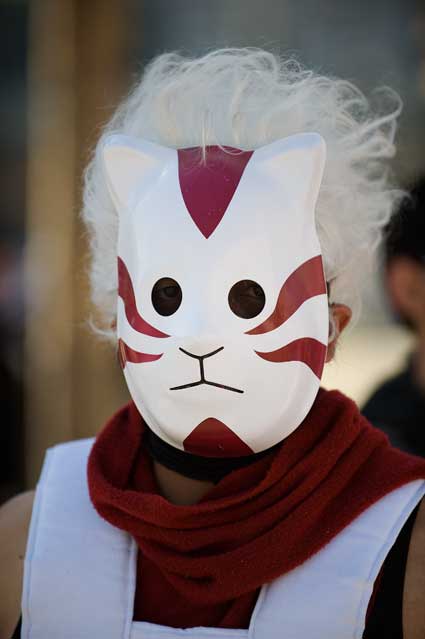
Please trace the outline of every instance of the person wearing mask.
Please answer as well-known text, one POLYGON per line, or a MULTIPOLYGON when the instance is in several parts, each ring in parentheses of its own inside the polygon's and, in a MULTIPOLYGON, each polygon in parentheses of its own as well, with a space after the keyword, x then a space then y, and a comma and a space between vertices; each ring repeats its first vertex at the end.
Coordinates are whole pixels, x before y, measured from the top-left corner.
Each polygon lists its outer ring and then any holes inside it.
POLYGON ((382 114, 372 113, 365 97, 349 83, 320 75, 260 49, 224 49, 193 59, 167 53, 154 60, 102 134, 85 177, 84 217, 91 236, 93 298, 103 317, 99 330, 115 344, 131 398, 92 439, 59 445, 48 451, 36 493, 19 496, 0 511, 0 572, 8 575, 0 591, 0 629, 13 633, 22 609, 21 636, 27 639, 93 638, 160 639, 196 638, 325 639, 388 637, 415 639, 425 633, 423 568, 425 561, 425 461, 392 448, 384 434, 370 425, 352 401, 340 393, 319 388, 325 362, 332 359, 339 336, 356 310, 359 283, 365 278, 367 260, 391 214, 399 193, 388 180, 387 160, 393 155, 398 102, 382 114))

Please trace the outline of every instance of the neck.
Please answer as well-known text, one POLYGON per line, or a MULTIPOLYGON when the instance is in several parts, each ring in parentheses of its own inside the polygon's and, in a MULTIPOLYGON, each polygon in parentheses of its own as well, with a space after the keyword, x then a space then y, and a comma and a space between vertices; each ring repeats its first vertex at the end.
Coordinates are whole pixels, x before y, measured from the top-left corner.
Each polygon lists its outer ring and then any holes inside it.
POLYGON ((214 485, 214 482, 194 479, 184 476, 177 472, 166 467, 157 461, 152 459, 155 476, 162 496, 175 505, 194 505, 200 501, 214 485))
POLYGON ((184 493, 180 498, 197 501, 212 487, 233 471, 246 467, 268 454, 274 447, 264 451, 243 457, 229 458, 219 458, 199 456, 176 448, 167 443, 160 438, 151 430, 147 428, 146 437, 146 445, 152 461, 156 462, 156 470, 158 482, 168 494, 174 487, 175 482, 178 492, 174 499, 179 499, 181 490, 190 492, 186 497, 184 493), (193 490, 194 496, 189 496, 193 490))

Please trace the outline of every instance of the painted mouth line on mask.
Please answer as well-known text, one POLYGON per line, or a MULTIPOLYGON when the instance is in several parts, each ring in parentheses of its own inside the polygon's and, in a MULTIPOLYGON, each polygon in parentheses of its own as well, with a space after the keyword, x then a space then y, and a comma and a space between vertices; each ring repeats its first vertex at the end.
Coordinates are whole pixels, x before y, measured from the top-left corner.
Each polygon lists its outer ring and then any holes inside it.
POLYGON ((199 380, 199 381, 178 386, 170 388, 169 390, 180 390, 198 386, 203 384, 234 392, 243 394, 245 392, 242 390, 225 385, 208 381, 209 380, 199 380))

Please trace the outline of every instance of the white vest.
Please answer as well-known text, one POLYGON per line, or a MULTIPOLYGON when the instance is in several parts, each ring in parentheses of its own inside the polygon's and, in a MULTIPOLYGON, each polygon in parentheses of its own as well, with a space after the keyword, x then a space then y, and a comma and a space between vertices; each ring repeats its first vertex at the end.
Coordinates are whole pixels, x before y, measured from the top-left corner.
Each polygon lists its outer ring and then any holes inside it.
POLYGON ((338 535, 323 549, 302 565, 262 588, 248 629, 222 629, 201 627, 184 629, 176 629, 149 623, 132 621, 136 579, 137 546, 131 536, 104 521, 93 508, 88 494, 86 474, 87 458, 94 440, 88 439, 56 446, 48 451, 36 494, 25 561, 22 613, 22 639, 213 639, 362 639, 366 612, 375 579, 384 560, 409 515, 425 492, 425 482, 421 480, 412 482, 394 491, 369 508, 338 535))

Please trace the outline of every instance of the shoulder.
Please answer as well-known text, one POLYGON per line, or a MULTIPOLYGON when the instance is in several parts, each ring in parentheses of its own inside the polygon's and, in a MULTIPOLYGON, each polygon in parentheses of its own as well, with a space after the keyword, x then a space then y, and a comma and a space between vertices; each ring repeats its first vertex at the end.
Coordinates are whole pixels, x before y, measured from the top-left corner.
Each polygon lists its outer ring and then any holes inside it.
POLYGON ((400 412, 400 398, 408 399, 409 395, 411 394, 412 388, 409 371, 407 369, 397 375, 384 381, 372 394, 367 400, 363 406, 361 411, 372 423, 394 417, 393 412, 395 409, 397 416, 400 412))
POLYGON ((425 636, 425 497, 420 505, 412 532, 408 555, 405 578, 403 601, 403 619, 404 639, 423 639, 425 636))
POLYGON ((24 560, 34 498, 34 491, 29 491, 16 496, 0 507, 0 639, 7 639, 11 636, 20 616, 24 560))
POLYGON ((29 490, 13 497, 0 506, 0 524, 3 526, 11 519, 20 519, 30 512, 31 514, 35 493, 35 491, 29 490))

